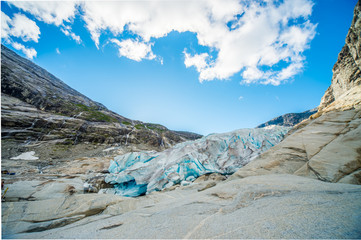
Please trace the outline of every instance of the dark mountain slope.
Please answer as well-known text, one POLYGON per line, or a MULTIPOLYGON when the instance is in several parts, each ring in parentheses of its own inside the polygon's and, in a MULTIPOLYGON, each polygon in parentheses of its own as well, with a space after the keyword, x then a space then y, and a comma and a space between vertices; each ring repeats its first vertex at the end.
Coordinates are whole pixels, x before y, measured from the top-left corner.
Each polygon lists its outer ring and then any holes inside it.
MULTIPOLYGON (((73 89, 57 78, 32 62, 21 57, 4 46, 1 46, 1 82, 2 138, 2 142, 7 148, 3 148, 3 157, 11 157, 19 150, 17 146, 22 146, 22 151, 27 151, 33 145, 49 144, 73 146, 80 144, 99 144, 125 147, 129 149, 162 150, 182 141, 202 137, 197 134, 184 134, 172 131, 161 125, 145 123, 126 118, 111 111, 101 104, 93 101, 87 97, 73 89), (14 151, 14 147, 18 149, 14 151)), ((50 153, 43 156, 48 158, 50 153)))
POLYGON ((317 108, 315 108, 304 112, 298 113, 290 113, 282 115, 264 123, 258 126, 257 127, 257 128, 261 128, 266 126, 273 125, 286 126, 291 127, 296 125, 305 119, 309 118, 312 115, 317 112, 317 108))
POLYGON ((95 102, 73 89, 57 78, 32 62, 21 57, 9 49, 2 45, 1 58, 2 69, 1 72, 1 81, 2 93, 9 95, 34 106, 40 110, 65 115, 71 117, 78 116, 80 112, 84 112, 76 118, 87 120, 106 122, 121 120, 129 121, 130 120, 108 110, 106 107, 99 103, 95 102))

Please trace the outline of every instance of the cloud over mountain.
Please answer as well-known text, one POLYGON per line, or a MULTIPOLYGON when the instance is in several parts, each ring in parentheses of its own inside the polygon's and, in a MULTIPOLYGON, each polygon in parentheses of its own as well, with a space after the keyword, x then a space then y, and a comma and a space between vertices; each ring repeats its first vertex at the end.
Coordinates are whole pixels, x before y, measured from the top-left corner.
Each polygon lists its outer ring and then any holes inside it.
POLYGON ((29 58, 31 59, 37 55, 37 52, 32 48, 26 48, 22 43, 18 43, 16 39, 20 39, 24 42, 32 41, 37 42, 40 36, 40 30, 36 23, 22 14, 14 14, 13 18, 11 18, 5 14, 6 13, 1 12, 1 38, 6 42, 12 45, 15 49, 20 50, 29 58))
POLYGON ((85 27, 98 48, 101 43, 100 35, 107 33, 106 42, 112 42, 117 46, 119 55, 137 61, 145 59, 154 60, 158 59, 152 48, 157 39, 166 37, 171 31, 195 33, 199 45, 206 47, 203 52, 193 49, 184 49, 184 63, 186 67, 194 67, 199 74, 199 81, 210 81, 218 79, 228 79, 237 74, 241 76, 244 84, 257 83, 278 85, 291 78, 303 69, 304 59, 303 52, 309 48, 309 44, 315 35, 316 25, 310 22, 309 18, 312 12, 313 3, 309 0, 286 0, 282 1, 270 0, 248 1, 229 0, 191 1, 121 1, 97 2, 93 1, 79 2, 12 2, 8 3, 32 15, 38 20, 57 26, 66 34, 79 43, 81 38, 71 31, 71 24, 76 16, 80 16, 85 23, 85 27))

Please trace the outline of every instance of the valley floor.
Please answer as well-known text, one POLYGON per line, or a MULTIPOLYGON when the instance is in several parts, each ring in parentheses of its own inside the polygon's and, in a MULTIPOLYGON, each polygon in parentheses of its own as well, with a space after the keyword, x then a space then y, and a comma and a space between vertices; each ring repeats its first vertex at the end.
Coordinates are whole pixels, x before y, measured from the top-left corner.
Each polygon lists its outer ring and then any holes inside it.
POLYGON ((9 190, 2 205, 2 238, 95 238, 223 238, 361 238, 361 186, 347 183, 358 183, 360 168, 359 152, 361 141, 360 109, 343 111, 334 111, 324 114, 320 117, 306 121, 300 129, 296 129, 282 142, 261 155, 227 179, 214 175, 202 176, 189 186, 177 186, 166 191, 155 192, 136 198, 121 197, 109 194, 83 193, 83 183, 87 178, 102 179, 102 171, 108 167, 109 158, 81 158, 45 169, 43 173, 31 173, 12 175, 3 175, 8 184, 9 190))
POLYGON ((205 182, 167 192, 155 192, 139 198, 126 198, 101 194, 75 195, 31 202, 27 201, 13 202, 7 202, 3 204, 3 238, 119 238, 262 238, 360 238, 361 234, 361 187, 356 185, 325 183, 320 181, 292 175, 265 175, 227 181, 219 183, 214 187, 201 191, 204 186, 205 182))

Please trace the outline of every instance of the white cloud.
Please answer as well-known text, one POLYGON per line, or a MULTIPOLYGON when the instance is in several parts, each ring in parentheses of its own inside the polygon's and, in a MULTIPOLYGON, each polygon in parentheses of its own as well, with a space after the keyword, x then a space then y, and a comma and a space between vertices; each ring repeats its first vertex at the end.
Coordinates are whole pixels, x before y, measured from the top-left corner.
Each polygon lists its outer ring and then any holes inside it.
POLYGON ((121 41, 120 41, 116 39, 111 39, 110 41, 118 46, 118 50, 119 56, 123 56, 136 61, 140 61, 143 59, 148 59, 150 60, 155 58, 156 57, 153 53, 151 49, 152 44, 148 43, 139 42, 138 40, 133 40, 129 39, 121 41))
POLYGON ((56 53, 60 55, 61 53, 59 49, 60 48, 56 48, 56 53))
POLYGON ((81 38, 72 32, 70 26, 77 13, 81 16, 96 46, 99 47, 101 35, 113 35, 104 41, 110 40, 118 46, 119 55, 138 61, 145 59, 153 59, 162 62, 161 56, 156 57, 152 50, 153 42, 158 38, 166 36, 173 31, 195 33, 199 44, 208 47, 209 51, 189 53, 184 51, 184 63, 187 68, 193 66, 199 74, 199 81, 211 81, 217 79, 228 79, 238 73, 242 77, 245 84, 256 83, 277 85, 291 78, 303 69, 303 53, 309 46, 310 41, 314 38, 316 25, 310 23, 309 17, 312 12, 313 4, 311 0, 287 0, 279 1, 263 0, 255 1, 221 0, 198 1, 194 0, 184 1, 96 1, 74 2, 70 1, 60 2, 10 2, 15 6, 34 15, 37 19, 60 27, 64 34, 72 38, 80 44, 81 38), (131 34, 133 38, 125 38, 124 31, 131 34), (122 41, 115 39, 122 34, 122 41))
POLYGON ((238 100, 243 100, 245 98, 243 96, 239 96, 238 100))
POLYGON ((74 40, 79 44, 82 42, 79 36, 72 32, 70 26, 65 24, 71 24, 74 18, 77 13, 77 8, 80 3, 76 1, 36 1, 32 2, 26 1, 13 1, 8 3, 20 9, 29 13, 36 17, 40 21, 42 21, 48 24, 52 24, 61 27, 61 31, 67 36, 68 36, 74 40))
POLYGON ((22 10, 30 13, 34 16, 39 20, 49 24, 53 24, 57 26, 61 25, 65 22, 71 22, 74 16, 76 11, 76 7, 78 3, 75 1, 31 1, 33 2, 27 1, 10 1, 9 4, 13 5, 22 10))
POLYGON ((37 53, 34 48, 28 48, 21 44, 13 40, 13 37, 23 39, 21 40, 25 42, 30 41, 38 42, 39 37, 40 33, 40 30, 36 23, 28 18, 24 15, 20 14, 14 14, 14 17, 12 19, 8 16, 5 13, 1 12, 1 38, 7 43, 12 45, 16 49, 21 51, 30 59, 36 57, 37 53))
POLYGON ((65 28, 61 28, 61 30, 65 35, 70 37, 78 43, 76 44, 80 44, 82 42, 80 36, 77 35, 72 32, 71 33, 71 28, 69 27, 65 28))
POLYGON ((38 42, 39 37, 40 33, 40 29, 39 28, 34 21, 31 20, 24 15, 20 14, 14 14, 14 16, 11 23, 13 26, 11 30, 11 34, 12 36, 22 38, 22 40, 26 42, 31 40, 35 42, 38 42))
POLYGON ((103 31, 108 30, 112 32, 115 35, 121 34, 124 30, 126 28, 142 37, 147 43, 151 37, 159 38, 164 36, 173 30, 179 31, 181 32, 189 30, 189 24, 195 21, 198 16, 197 12, 202 10, 196 1, 190 1, 186 3, 179 1, 114 1, 112 2, 85 2, 82 7, 84 11, 84 21, 85 21, 93 39, 98 46, 99 42, 99 37, 103 31), (191 2, 190 6, 187 4, 191 2))
POLYGON ((257 68, 255 67, 247 67, 246 70, 243 71, 242 76, 244 80, 248 83, 250 83, 255 80, 262 79, 264 76, 266 74, 257 68))
POLYGON ((203 69, 207 67, 207 63, 206 59, 210 57, 209 56, 208 53, 196 54, 193 56, 192 56, 184 50, 183 52, 185 57, 185 62, 184 60, 185 65, 187 68, 193 66, 195 66, 198 72, 202 71, 203 69))
MULTIPOLYGON (((199 81, 210 81, 216 79, 227 79, 238 73, 244 78, 244 83, 260 83, 277 85, 298 73, 302 69, 303 61, 302 52, 308 48, 308 44, 315 34, 315 26, 309 22, 308 18, 312 11, 313 3, 309 0, 286 0, 282 2, 264 1, 245 1, 231 0, 223 1, 214 0, 210 1, 189 1, 185 4, 181 1, 160 1, 108 2, 104 3, 94 2, 85 2, 82 6, 84 13, 83 18, 94 42, 99 46, 99 38, 103 32, 109 31, 116 36, 123 33, 125 29, 139 36, 145 45, 152 39, 163 37, 172 31, 184 32, 188 31, 196 33, 199 44, 205 46, 218 53, 216 58, 212 61, 207 61, 210 53, 198 53, 191 55, 185 51, 184 54, 186 67, 194 66, 199 73, 199 81), (285 66, 281 69, 276 69, 276 65, 281 62, 285 66), (267 71, 259 70, 264 66, 269 67, 267 71)), ((121 56, 135 56, 125 53, 121 56)))
POLYGON ((5 13, 1 12, 1 38, 3 39, 7 39, 9 36, 11 20, 5 13))
POLYGON ((6 14, 2 12, 1 15, 2 30, 1 37, 7 39, 11 37, 15 37, 20 38, 25 42, 30 41, 38 42, 39 37, 40 33, 40 29, 39 28, 34 21, 31 20, 24 15, 20 14, 14 14, 14 16, 11 20, 6 14))
POLYGON ((291 77, 295 75, 299 72, 300 72, 303 66, 303 64, 299 62, 295 62, 297 63, 291 63, 288 67, 284 68, 280 71, 279 71, 277 75, 277 79, 281 80, 285 80, 290 78, 291 77))
POLYGON ((35 49, 33 48, 28 48, 21 44, 16 42, 12 42, 11 44, 15 49, 20 50, 30 59, 33 59, 33 57, 36 57, 37 53, 35 49))

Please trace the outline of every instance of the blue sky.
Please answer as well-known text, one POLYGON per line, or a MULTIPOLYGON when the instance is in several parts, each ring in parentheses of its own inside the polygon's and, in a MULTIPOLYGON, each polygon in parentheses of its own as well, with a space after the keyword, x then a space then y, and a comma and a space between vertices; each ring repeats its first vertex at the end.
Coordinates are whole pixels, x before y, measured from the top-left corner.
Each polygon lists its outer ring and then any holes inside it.
POLYGON ((155 1, 127 2, 123 1, 101 2, 1 2, 2 17, 2 43, 44 68, 78 91, 123 116, 146 122, 160 123, 173 130, 185 130, 204 134, 253 127, 281 114, 304 111, 316 107, 331 81, 333 66, 342 47, 353 16, 353 8, 358 0, 319 0, 249 1, 226 0, 220 1, 155 1))

